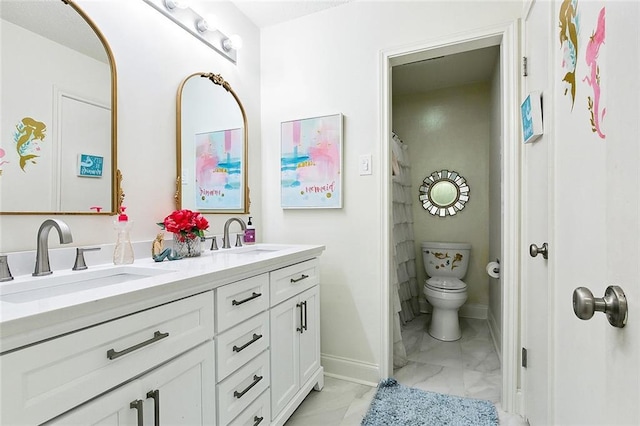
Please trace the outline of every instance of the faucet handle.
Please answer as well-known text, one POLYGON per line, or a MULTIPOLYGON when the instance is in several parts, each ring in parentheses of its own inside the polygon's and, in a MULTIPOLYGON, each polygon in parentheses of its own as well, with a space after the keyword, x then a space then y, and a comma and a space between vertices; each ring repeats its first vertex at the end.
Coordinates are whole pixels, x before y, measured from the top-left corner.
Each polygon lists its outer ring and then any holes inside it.
POLYGON ((242 239, 241 234, 236 234, 237 238, 236 237, 236 242, 235 247, 242 247, 242 239))
POLYGON ((0 255, 0 282, 3 282, 13 280, 14 278, 11 274, 8 263, 8 256, 6 255, 0 255))
POLYGON ((211 243, 210 249, 211 251, 216 250, 218 250, 217 242, 216 240, 216 236, 214 236, 210 239, 212 240, 211 243))
POLYGON ((74 271, 87 269, 87 266, 84 257, 84 252, 89 251, 97 251, 102 249, 99 247, 88 247, 86 248, 77 248, 76 251, 76 257, 74 265, 72 269, 74 271))

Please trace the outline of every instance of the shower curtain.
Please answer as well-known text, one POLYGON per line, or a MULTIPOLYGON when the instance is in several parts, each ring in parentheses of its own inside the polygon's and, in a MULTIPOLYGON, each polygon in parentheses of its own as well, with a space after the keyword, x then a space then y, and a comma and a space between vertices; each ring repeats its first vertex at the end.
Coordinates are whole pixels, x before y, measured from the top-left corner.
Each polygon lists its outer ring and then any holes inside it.
POLYGON ((393 246, 393 263, 396 269, 393 279, 394 312, 399 312, 394 321, 394 367, 400 367, 407 364, 406 351, 401 337, 400 326, 414 318, 419 312, 419 306, 418 302, 419 288, 416 276, 415 253, 412 207, 413 194, 411 188, 410 166, 408 148, 394 132, 392 138, 392 188, 393 246))

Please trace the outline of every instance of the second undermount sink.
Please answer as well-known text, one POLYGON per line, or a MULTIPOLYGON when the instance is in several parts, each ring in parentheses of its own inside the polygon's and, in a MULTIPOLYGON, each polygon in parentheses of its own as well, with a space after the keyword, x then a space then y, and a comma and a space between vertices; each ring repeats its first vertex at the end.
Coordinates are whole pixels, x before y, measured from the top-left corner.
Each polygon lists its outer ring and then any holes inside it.
POLYGON ((219 252, 224 253, 242 255, 258 255, 272 253, 286 249, 291 247, 285 245, 265 244, 260 244, 256 245, 247 245, 240 247, 229 249, 223 249, 219 252))
POLYGON ((24 280, 18 280, 4 284, 0 288, 0 301, 14 303, 23 303, 36 301, 52 297, 67 295, 86 290, 94 289, 173 272, 170 270, 140 267, 128 265, 123 265, 104 269, 75 272, 64 275, 53 275, 45 277, 35 277, 24 280))

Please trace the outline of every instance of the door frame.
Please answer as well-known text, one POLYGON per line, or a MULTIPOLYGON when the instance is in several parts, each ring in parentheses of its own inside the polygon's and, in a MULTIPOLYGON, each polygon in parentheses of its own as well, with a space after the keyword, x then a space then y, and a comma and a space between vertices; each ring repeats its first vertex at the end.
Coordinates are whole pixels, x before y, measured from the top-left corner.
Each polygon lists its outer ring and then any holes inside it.
MULTIPOLYGON (((480 29, 440 39, 430 40, 408 46, 381 51, 379 59, 380 69, 380 81, 381 165, 391 164, 391 133, 392 129, 391 92, 391 67, 434 57, 453 54, 497 45, 501 46, 500 58, 501 76, 501 130, 502 140, 501 189, 502 211, 501 234, 502 338, 501 352, 502 368, 502 408, 508 412, 522 413, 522 395, 519 387, 520 377, 520 318, 519 306, 521 276, 520 263, 521 250, 520 237, 521 200, 520 196, 521 152, 519 121, 520 75, 520 20, 480 29)), ((381 222, 382 258, 386 260, 381 263, 381 317, 380 378, 390 377, 393 372, 393 316, 391 300, 392 279, 391 250, 392 232, 391 219, 392 206, 391 187, 391 168, 383 166, 381 170, 382 196, 381 222)))

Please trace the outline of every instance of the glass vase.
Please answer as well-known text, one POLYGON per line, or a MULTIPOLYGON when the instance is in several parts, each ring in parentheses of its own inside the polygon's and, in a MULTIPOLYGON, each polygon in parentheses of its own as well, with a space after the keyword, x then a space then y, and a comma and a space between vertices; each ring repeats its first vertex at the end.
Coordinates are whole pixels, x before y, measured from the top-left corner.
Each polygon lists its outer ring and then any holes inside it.
POLYGON ((194 234, 187 234, 173 233, 173 247, 177 255, 181 257, 196 257, 201 255, 201 242, 200 237, 194 234))

